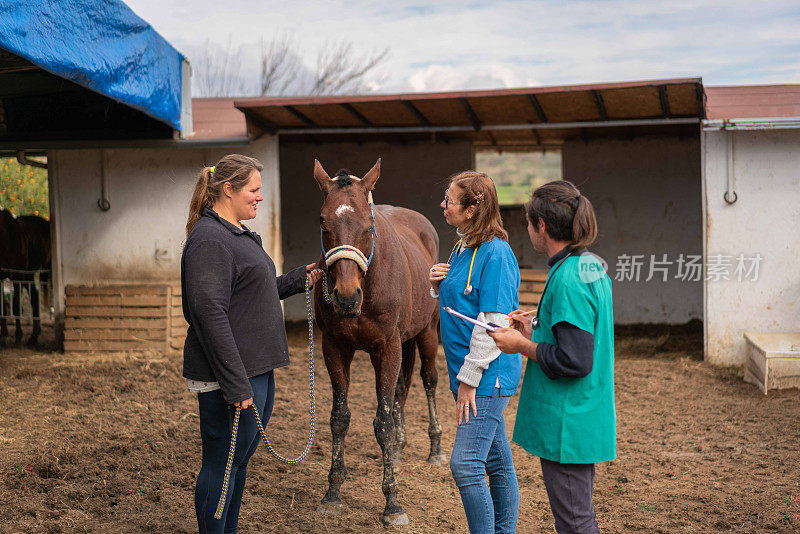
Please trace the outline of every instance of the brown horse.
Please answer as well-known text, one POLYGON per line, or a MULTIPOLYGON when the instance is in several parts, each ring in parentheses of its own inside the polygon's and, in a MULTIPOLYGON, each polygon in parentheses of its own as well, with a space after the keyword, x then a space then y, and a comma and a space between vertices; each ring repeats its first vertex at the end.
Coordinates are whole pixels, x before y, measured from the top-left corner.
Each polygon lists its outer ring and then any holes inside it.
MULTIPOLYGON (((23 286, 28 287, 32 310, 33 324, 33 331, 28 343, 29 347, 38 345, 38 337, 41 331, 39 290, 34 282, 33 272, 44 269, 49 272, 40 274, 40 281, 44 282, 48 281, 51 262, 50 241, 50 223, 39 216, 22 216, 15 218, 8 210, 0 209, 0 280, 7 278, 11 280, 12 294, 12 303, 11 310, 16 325, 14 344, 21 345, 23 334, 21 326, 21 298, 24 292, 23 286)), ((4 296, 0 295, 0 336, 1 344, 9 334, 5 317, 8 311, 4 301, 4 296)))
MULTIPOLYGON (((17 219, 7 210, 0 208, 0 281, 8 277, 12 282, 12 314, 16 319, 15 343, 20 345, 22 336, 20 320, 21 315, 20 298, 20 289, 19 284, 14 283, 18 271, 26 268, 27 254, 26 244, 22 230, 17 219)), ((6 318, 8 312, 4 294, 0 294, 0 340, 0 344, 5 344, 5 338, 9 336, 6 318)))
POLYGON ((436 357, 438 346, 437 326, 439 318, 437 301, 429 296, 428 270, 438 257, 438 236, 426 217, 408 209, 384 205, 373 207, 368 199, 380 175, 380 161, 360 180, 341 170, 333 180, 315 159, 314 177, 324 195, 320 218, 323 257, 320 261, 326 284, 315 284, 315 317, 322 334, 323 354, 332 384, 333 404, 331 413, 332 455, 328 489, 318 511, 335 513, 341 510, 340 488, 346 476, 344 461, 344 441, 351 415, 347 402, 351 363, 356 349, 369 352, 375 373, 378 408, 373 422, 375 435, 382 451, 383 469, 382 491, 387 499, 382 519, 385 525, 408 524, 408 519, 397 499, 398 486, 393 472, 406 441, 403 411, 415 364, 415 348, 419 349, 423 384, 428 399, 430 448, 429 463, 441 464, 444 459, 440 444, 441 430, 436 411, 435 395, 437 382, 436 357))

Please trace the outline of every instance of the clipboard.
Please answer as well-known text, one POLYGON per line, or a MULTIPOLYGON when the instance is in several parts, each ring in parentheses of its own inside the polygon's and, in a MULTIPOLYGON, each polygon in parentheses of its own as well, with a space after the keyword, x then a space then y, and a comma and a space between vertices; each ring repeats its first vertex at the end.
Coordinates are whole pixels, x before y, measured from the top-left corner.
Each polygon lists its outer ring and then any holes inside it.
POLYGON ((500 328, 500 326, 493 323, 489 323, 477 320, 465 315, 458 312, 449 307, 442 308, 447 312, 457 317, 473 324, 481 327, 486 329, 487 331, 494 332, 496 328, 500 328))

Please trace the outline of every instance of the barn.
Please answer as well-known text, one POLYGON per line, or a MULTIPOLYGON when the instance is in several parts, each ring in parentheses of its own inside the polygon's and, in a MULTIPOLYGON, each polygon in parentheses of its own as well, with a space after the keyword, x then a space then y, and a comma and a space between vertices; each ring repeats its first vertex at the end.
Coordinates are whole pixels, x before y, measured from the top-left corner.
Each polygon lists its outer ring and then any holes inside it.
MULTIPOLYGON (((615 319, 618 324, 681 324, 694 319, 703 320, 706 359, 718 364, 743 365, 746 351, 744 331, 796 332, 800 289, 792 259, 799 215, 792 202, 800 183, 796 174, 800 128, 800 86, 705 87, 700 78, 462 92, 296 98, 190 99, 188 84, 191 69, 186 59, 119 1, 99 19, 127 23, 125 31, 86 25, 81 18, 42 1, 36 11, 43 21, 60 19, 59 29, 80 35, 79 47, 42 53, 31 38, 21 38, 24 16, 4 18, 0 54, 0 150, 5 154, 47 155, 50 191, 55 318, 66 350, 179 350, 185 330, 179 310, 179 262, 190 193, 198 171, 227 153, 239 152, 262 160, 265 203, 250 227, 263 236, 265 248, 278 264, 288 267, 315 260, 319 256, 317 218, 321 198, 311 175, 313 160, 318 158, 330 173, 344 166, 361 175, 381 156, 382 176, 375 193, 376 202, 406 206, 426 214, 440 232, 443 251, 453 239, 438 207, 448 174, 474 166, 477 151, 559 151, 563 177, 578 184, 597 208, 602 233, 594 251, 607 261, 615 292, 615 319), (125 68, 132 54, 143 58, 134 77, 125 68), (98 58, 117 66, 113 69, 98 68, 98 58)), ((544 262, 530 251, 519 207, 509 206, 503 212, 521 267, 537 270, 544 262)), ((302 301, 285 302, 287 320, 305 319, 302 301)), ((79 2, 87 12, 99 7, 79 2)))

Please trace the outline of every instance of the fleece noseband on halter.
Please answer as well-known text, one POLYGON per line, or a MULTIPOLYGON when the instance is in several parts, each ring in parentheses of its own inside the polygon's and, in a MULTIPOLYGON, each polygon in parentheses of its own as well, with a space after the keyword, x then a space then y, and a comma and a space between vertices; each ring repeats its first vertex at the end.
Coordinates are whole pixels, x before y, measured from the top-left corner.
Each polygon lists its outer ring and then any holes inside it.
MULTIPOLYGON (((348 245, 340 245, 326 252, 322 236, 322 227, 320 230, 320 238, 322 250, 324 255, 327 268, 340 259, 349 259, 355 262, 364 273, 366 274, 374 254, 376 232, 372 192, 370 191, 367 198, 370 209, 372 223, 370 229, 372 236, 372 243, 369 257, 365 256, 361 250, 354 246, 348 245)), ((343 175, 354 181, 360 181, 361 179, 346 173, 341 172, 331 181, 336 181, 343 175)))

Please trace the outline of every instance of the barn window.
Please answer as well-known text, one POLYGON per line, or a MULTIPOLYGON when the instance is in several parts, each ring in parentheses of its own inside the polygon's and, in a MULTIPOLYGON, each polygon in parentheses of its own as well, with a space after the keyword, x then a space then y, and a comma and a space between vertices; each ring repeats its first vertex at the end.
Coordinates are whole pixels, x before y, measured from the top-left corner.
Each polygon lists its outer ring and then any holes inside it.
POLYGON ((494 181, 497 189, 499 200, 501 206, 516 206, 524 204, 530 197, 532 189, 553 180, 562 179, 561 152, 556 150, 538 151, 510 151, 482 150, 476 152, 476 170, 487 173, 494 181))

